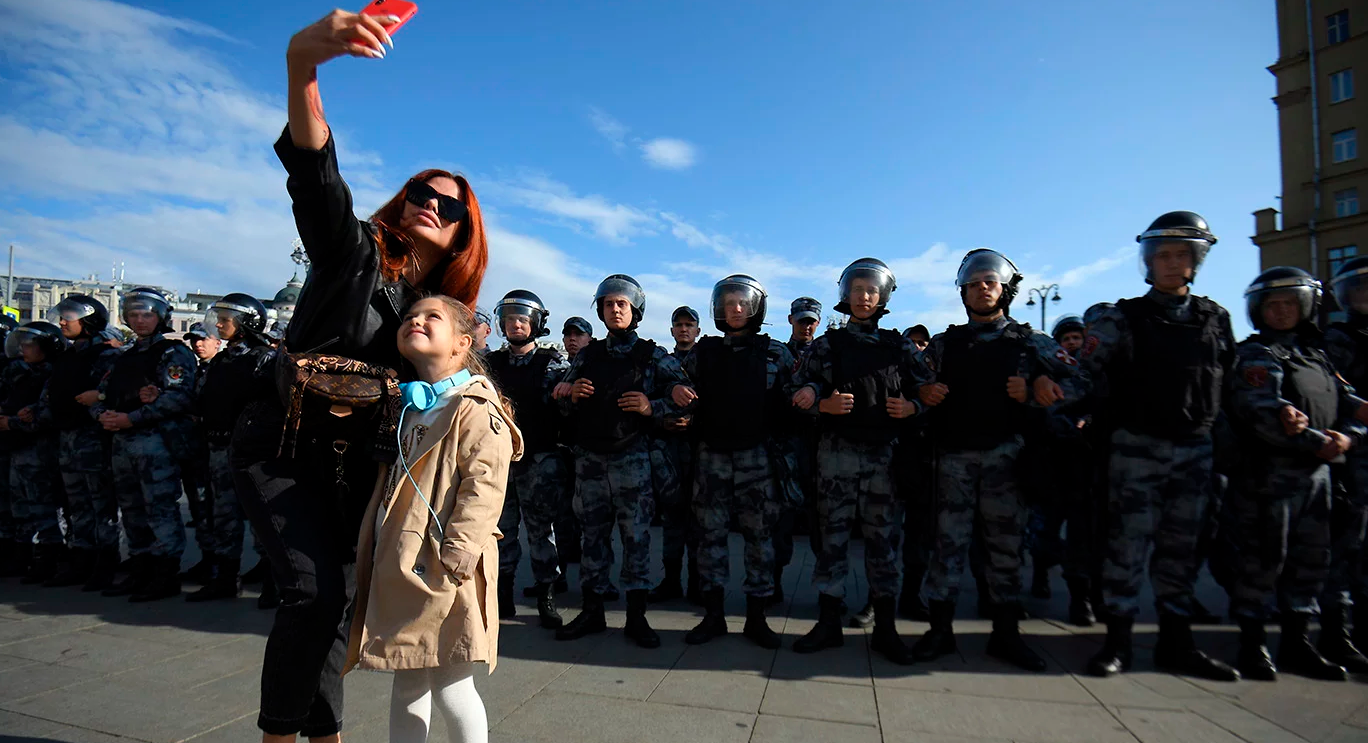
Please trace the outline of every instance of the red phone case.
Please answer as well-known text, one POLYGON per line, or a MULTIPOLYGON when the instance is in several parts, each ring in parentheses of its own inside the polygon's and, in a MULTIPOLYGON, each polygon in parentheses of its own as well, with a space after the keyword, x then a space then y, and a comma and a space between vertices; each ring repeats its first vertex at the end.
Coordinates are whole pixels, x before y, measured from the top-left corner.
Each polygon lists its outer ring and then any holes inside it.
POLYGON ((391 36, 413 17, 418 9, 415 3, 402 0, 375 0, 360 11, 361 14, 375 16, 397 16, 400 20, 396 23, 388 24, 382 23, 387 33, 391 36))

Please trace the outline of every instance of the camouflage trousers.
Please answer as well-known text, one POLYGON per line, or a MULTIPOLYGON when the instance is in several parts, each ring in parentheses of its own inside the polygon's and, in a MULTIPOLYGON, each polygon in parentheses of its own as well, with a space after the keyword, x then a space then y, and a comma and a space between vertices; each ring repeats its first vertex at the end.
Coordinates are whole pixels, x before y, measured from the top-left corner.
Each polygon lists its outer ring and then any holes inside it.
POLYGON ((652 488, 650 455, 647 441, 642 439, 622 451, 610 454, 594 453, 580 447, 574 449, 577 490, 577 510, 582 530, 581 580, 582 590, 604 593, 610 585, 609 573, 613 561, 612 530, 616 522, 623 549, 620 577, 623 591, 650 589, 650 525, 654 516, 655 503, 652 488))
POLYGON ((698 565, 702 589, 725 589, 730 575, 730 557, 728 541, 731 521, 734 516, 745 544, 744 555, 745 577, 743 589, 747 595, 768 596, 773 593, 774 549, 770 531, 778 519, 780 504, 766 448, 762 446, 734 451, 719 451, 700 443, 693 495, 693 508, 699 527, 698 565))
POLYGON ((12 499, 9 480, 11 467, 10 468, 11 453, 9 449, 0 450, 0 540, 11 541, 17 537, 17 529, 12 510, 12 499))
POLYGON ((1236 618, 1263 619, 1266 601, 1276 594, 1284 612, 1314 614, 1318 612, 1317 598, 1324 586, 1330 566, 1331 542, 1331 484, 1328 464, 1296 464, 1281 458, 1250 458, 1244 464, 1237 493, 1232 494, 1239 554, 1235 587, 1231 594, 1231 615, 1236 618))
POLYGON ((1018 602, 1021 587, 1020 550, 1026 515, 1026 510, 1017 480, 1017 465, 1023 444, 1018 438, 986 450, 943 450, 938 453, 937 487, 939 496, 936 539, 926 578, 924 594, 927 600, 956 602, 975 537, 975 526, 977 522, 984 559, 983 570, 987 588, 994 603, 1018 602))
POLYGON ((73 429, 59 432, 58 462, 67 500, 67 512, 70 523, 69 546, 79 549, 103 549, 117 548, 119 543, 118 520, 118 509, 109 472, 110 436, 95 427, 73 429))
MULTIPOLYGON (((196 541, 204 555, 210 555, 227 560, 241 560, 244 546, 246 520, 236 487, 230 447, 226 444, 208 444, 206 496, 202 511, 202 519, 196 532, 196 541)), ((255 538, 254 530, 253 547, 258 556, 265 556, 262 540, 255 538)))
POLYGON ((700 537, 691 500, 695 487, 695 467, 693 445, 688 437, 677 435, 659 438, 652 450, 652 465, 653 473, 674 471, 673 483, 662 483, 660 475, 653 478, 662 522, 662 555, 665 562, 682 562, 687 547, 691 552, 697 549, 700 537), (663 457, 669 462, 661 461, 663 457))
POLYGON ((127 429, 114 434, 111 457, 114 489, 121 513, 131 555, 148 554, 159 557, 181 556, 187 541, 179 504, 182 487, 179 468, 168 450, 159 429, 127 429))
POLYGON ((818 520, 822 545, 814 566, 813 585, 822 594, 843 599, 849 570, 848 553, 852 524, 858 519, 864 540, 865 564, 871 598, 897 596, 899 588, 898 550, 901 532, 902 508, 896 496, 892 463, 892 445, 860 442, 830 434, 823 434, 818 443, 816 460, 819 492, 818 520))
POLYGON ((64 544, 64 539, 59 512, 61 497, 56 476, 58 472, 56 437, 51 434, 23 434, 37 439, 37 443, 12 449, 10 473, 11 512, 15 523, 15 540, 23 543, 64 544))
POLYGON ((1332 479, 1337 478, 1343 480, 1333 492, 1334 496, 1331 509, 1331 560, 1329 573, 1321 597, 1321 604, 1325 607, 1351 605, 1357 600, 1368 600, 1368 581, 1362 569, 1365 537, 1368 530, 1368 456, 1356 451, 1351 451, 1348 462, 1332 469, 1332 479))
POLYGON ((563 455, 559 450, 526 455, 510 467, 503 509, 498 522, 498 529, 504 535, 500 543, 499 558, 501 574, 510 576, 515 573, 522 555, 519 533, 520 521, 526 525, 528 546, 534 580, 540 584, 554 583, 560 576, 558 551, 554 526, 568 473, 563 455))
POLYGON ((1119 429, 1112 436, 1107 508, 1107 546, 1103 568, 1103 589, 1107 610, 1120 616, 1133 617, 1138 611, 1138 602, 1147 563, 1158 611, 1163 614, 1193 616, 1194 586, 1200 563, 1198 544, 1208 520, 1208 505, 1213 485, 1213 444, 1209 437, 1178 442, 1119 429))

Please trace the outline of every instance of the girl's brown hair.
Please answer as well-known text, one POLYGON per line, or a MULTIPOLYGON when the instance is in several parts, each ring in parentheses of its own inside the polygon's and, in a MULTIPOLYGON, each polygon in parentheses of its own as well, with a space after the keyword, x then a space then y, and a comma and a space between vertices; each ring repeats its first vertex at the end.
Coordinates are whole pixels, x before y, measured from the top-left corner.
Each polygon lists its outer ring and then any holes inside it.
MULTIPOLYGON (((413 300, 404 311, 405 316, 414 303, 427 299, 437 299, 447 306, 450 311, 455 333, 475 338, 478 322, 471 308, 451 297, 443 294, 429 293, 413 300)), ((511 400, 507 398, 498 383, 491 375, 483 357, 472 347, 466 354, 463 368, 473 376, 478 375, 486 377, 495 390, 509 422, 514 423, 514 406, 511 400)))
MULTIPOLYGON (((467 179, 461 175, 438 169, 429 169, 416 174, 411 180, 426 182, 437 177, 449 178, 459 185, 461 199, 467 206, 468 214, 460 223, 449 252, 427 276, 421 289, 444 295, 474 310, 488 261, 488 247, 478 200, 467 179)), ((379 227, 377 237, 382 275, 387 282, 397 281, 406 269, 419 259, 412 239, 398 229, 406 201, 407 185, 371 216, 371 221, 379 227)))

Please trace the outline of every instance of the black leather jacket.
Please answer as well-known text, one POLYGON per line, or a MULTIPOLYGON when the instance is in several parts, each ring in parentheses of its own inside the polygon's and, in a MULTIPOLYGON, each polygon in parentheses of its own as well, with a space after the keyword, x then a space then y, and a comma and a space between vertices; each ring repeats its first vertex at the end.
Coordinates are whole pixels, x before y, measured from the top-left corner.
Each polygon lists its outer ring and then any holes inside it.
POLYGON ((379 255, 374 226, 355 217, 351 194, 338 169, 334 142, 331 136, 321 150, 300 149, 293 144, 287 127, 274 148, 288 175, 287 189, 291 197, 298 232, 310 262, 310 270, 286 333, 285 348, 292 353, 324 352, 399 369, 403 362, 397 351, 396 340, 402 308, 417 293, 407 281, 385 282, 380 271, 379 255))

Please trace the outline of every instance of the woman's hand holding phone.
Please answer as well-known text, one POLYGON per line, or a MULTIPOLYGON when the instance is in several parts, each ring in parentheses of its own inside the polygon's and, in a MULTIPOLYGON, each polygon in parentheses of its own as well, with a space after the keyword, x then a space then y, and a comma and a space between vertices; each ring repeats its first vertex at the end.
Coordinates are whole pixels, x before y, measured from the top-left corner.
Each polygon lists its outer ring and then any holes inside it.
POLYGON ((385 45, 394 46, 385 24, 389 22, 396 29, 401 19, 397 16, 388 16, 335 10, 317 22, 301 30, 292 37, 287 52, 287 59, 292 67, 312 69, 332 59, 345 55, 382 59, 385 55, 385 45))

